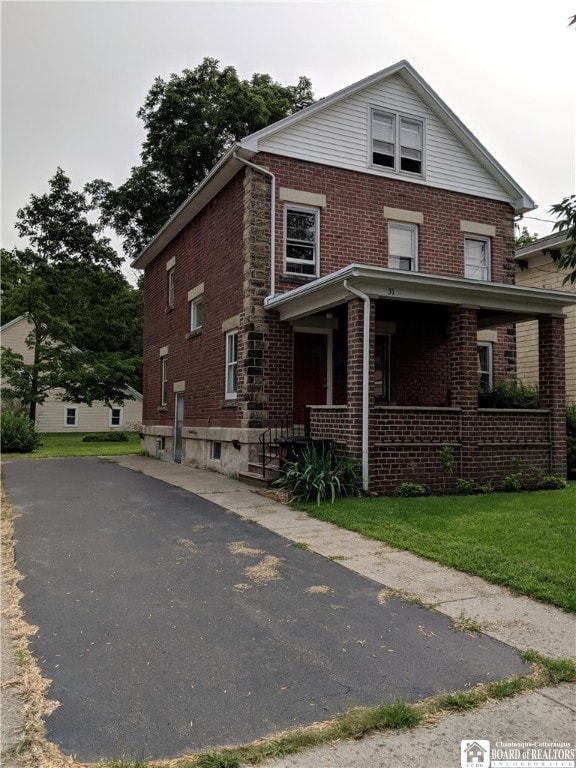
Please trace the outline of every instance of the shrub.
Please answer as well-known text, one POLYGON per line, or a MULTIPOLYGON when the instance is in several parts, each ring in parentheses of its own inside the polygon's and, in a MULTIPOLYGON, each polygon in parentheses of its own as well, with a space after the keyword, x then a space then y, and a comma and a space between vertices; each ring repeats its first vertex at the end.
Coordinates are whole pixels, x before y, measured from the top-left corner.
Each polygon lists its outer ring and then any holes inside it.
POLYGON ((104 432, 102 433, 94 433, 85 435, 82 440, 84 442, 127 442, 129 439, 128 435, 124 432, 104 432))
POLYGON ((516 492, 522 490, 521 472, 517 472, 509 475, 504 478, 502 489, 507 492, 516 492))
POLYGON ((563 478, 559 476, 551 475, 546 475, 539 480, 537 486, 538 489, 547 490, 554 490, 563 489, 567 487, 567 481, 563 478))
POLYGON ((474 481, 461 478, 459 478, 456 483, 456 487, 455 491, 457 495, 473 495, 479 492, 474 481))
POLYGON ((491 394, 492 402, 492 406, 496 408, 523 409, 531 409, 539 407, 539 391, 537 387, 526 385, 515 380, 502 380, 496 382, 491 394))
POLYGON ((415 482, 404 482, 399 486, 397 491, 397 495, 403 497, 422 497, 428 495, 428 490, 425 485, 415 482))
POLYGON ((1 412, 1 451, 9 453, 25 453, 32 452, 40 446, 40 440, 35 428, 34 424, 26 414, 18 413, 9 410, 1 412))
POLYGON ((337 496, 348 496, 357 492, 359 487, 359 475, 356 462, 347 457, 337 458, 332 448, 318 449, 313 445, 304 449, 300 458, 293 461, 286 462, 283 468, 281 477, 274 483, 275 487, 291 491, 294 500, 305 502, 315 500, 317 504, 329 499, 333 503, 337 496))

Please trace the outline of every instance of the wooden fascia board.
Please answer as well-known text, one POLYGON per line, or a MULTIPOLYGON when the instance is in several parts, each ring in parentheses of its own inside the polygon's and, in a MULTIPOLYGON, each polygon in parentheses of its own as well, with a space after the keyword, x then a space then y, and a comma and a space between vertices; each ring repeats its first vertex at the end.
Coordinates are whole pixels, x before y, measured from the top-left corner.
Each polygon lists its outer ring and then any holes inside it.
POLYGON ((482 309, 531 317, 548 314, 562 314, 563 308, 570 305, 576 305, 576 294, 522 286, 512 286, 496 283, 480 283, 460 278, 452 278, 356 265, 351 265, 344 269, 268 301, 267 308, 277 310, 281 320, 292 320, 322 311, 348 300, 351 296, 343 281, 348 280, 350 285, 373 298, 401 301, 438 304, 448 306, 472 306, 482 309))
POLYGON ((236 152, 248 160, 254 153, 241 149, 238 145, 234 145, 221 159, 206 177, 176 211, 137 257, 132 261, 131 266, 137 269, 144 269, 174 238, 218 193, 236 174, 244 165, 234 156, 236 152))

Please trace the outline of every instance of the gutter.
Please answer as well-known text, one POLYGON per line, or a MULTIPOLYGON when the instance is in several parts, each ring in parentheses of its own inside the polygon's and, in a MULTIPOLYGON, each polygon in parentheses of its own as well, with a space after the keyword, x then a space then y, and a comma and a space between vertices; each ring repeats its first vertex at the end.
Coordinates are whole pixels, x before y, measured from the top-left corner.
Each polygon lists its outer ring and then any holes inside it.
POLYGON ((271 181, 271 220, 270 224, 271 234, 270 257, 270 272, 271 276, 270 293, 264 300, 264 306, 275 296, 275 246, 276 224, 275 204, 276 194, 276 179, 274 174, 268 169, 243 159, 234 152, 233 157, 243 164, 258 172, 270 177, 271 181))
POLYGON ((343 285, 348 291, 363 300, 364 304, 363 345, 363 359, 362 374, 363 378, 362 387, 362 483, 364 492, 368 492, 369 488, 369 394, 370 326, 370 297, 348 284, 348 279, 344 279, 343 285))

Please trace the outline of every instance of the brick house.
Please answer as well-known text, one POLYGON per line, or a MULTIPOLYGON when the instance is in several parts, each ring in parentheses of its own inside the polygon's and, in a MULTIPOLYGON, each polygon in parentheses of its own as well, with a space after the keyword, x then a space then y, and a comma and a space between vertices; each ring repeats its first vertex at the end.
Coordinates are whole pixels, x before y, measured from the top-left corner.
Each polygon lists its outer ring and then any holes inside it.
POLYGON ((443 445, 453 446, 458 476, 497 482, 521 465, 565 473, 563 307, 575 299, 562 292, 514 286, 514 217, 535 208, 533 202, 407 62, 402 61, 244 139, 231 148, 134 261, 133 266, 145 270, 143 449, 162 457, 227 473, 247 471, 251 462, 260 462, 259 449, 265 432, 279 424, 306 423, 310 437, 330 439, 361 464, 364 487, 376 493, 393 492, 400 482, 413 479, 438 487, 443 480, 439 454, 443 445), (515 324, 535 317, 539 325, 541 410, 526 412, 497 412, 478 408, 478 385, 515 372, 515 324))

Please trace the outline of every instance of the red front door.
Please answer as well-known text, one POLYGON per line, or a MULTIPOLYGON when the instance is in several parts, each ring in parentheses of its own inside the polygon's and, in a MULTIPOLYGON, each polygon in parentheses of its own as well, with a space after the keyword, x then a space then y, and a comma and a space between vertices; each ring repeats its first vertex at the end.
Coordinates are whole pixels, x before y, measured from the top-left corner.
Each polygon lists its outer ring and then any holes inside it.
POLYGON ((294 417, 295 423, 304 423, 304 409, 306 405, 327 404, 327 336, 323 334, 294 333, 294 417))

